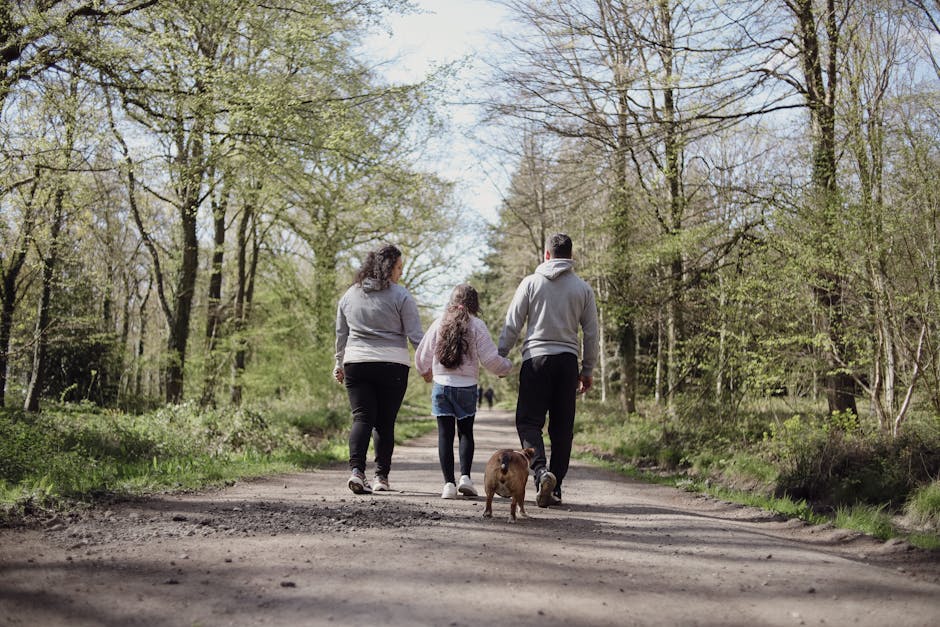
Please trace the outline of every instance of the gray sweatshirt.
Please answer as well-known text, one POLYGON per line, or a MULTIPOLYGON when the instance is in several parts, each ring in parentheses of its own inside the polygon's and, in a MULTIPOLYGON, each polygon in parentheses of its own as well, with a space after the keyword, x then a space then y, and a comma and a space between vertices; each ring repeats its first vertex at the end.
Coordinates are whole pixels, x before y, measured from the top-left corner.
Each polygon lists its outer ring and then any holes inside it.
POLYGON ((409 365, 411 360, 407 350, 408 339, 416 348, 424 335, 416 302, 405 287, 392 282, 386 289, 380 289, 381 285, 373 279, 366 278, 361 285, 353 284, 341 298, 337 306, 335 355, 337 367, 342 365, 347 348, 356 350, 361 354, 371 354, 381 361, 395 361, 409 365), (404 361, 394 358, 395 354, 404 356, 404 361), (383 355, 393 357, 388 359, 382 358, 383 355))
POLYGON ((498 342, 498 351, 501 356, 506 356, 519 338, 523 325, 527 325, 522 347, 523 360, 537 356, 569 352, 578 355, 580 351, 579 328, 583 331, 583 353, 580 375, 591 376, 598 357, 599 347, 599 334, 597 312, 594 293, 591 287, 574 273, 572 259, 553 258, 542 263, 536 268, 534 273, 524 278, 518 287, 507 312, 505 324, 498 342))

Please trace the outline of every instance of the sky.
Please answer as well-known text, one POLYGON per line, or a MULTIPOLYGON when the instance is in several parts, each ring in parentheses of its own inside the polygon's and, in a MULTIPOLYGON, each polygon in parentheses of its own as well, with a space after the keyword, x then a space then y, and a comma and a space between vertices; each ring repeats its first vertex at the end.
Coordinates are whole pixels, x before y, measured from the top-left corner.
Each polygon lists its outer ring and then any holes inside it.
MULTIPOLYGON (((455 61, 465 62, 456 78, 454 87, 469 89, 484 71, 481 56, 492 52, 495 46, 493 33, 501 29, 506 20, 504 10, 489 0, 412 0, 419 10, 415 13, 393 16, 386 21, 391 32, 377 32, 366 40, 365 45, 378 58, 396 60, 383 67, 382 72, 390 82, 404 83, 421 81, 436 67, 455 61)), ((501 188, 506 183, 493 173, 499 170, 481 163, 479 146, 470 136, 469 127, 477 117, 474 108, 452 102, 445 105, 444 112, 451 124, 446 137, 439 138, 440 151, 432 149, 433 159, 429 165, 444 178, 456 182, 458 200, 475 214, 492 223, 501 200, 501 188)))
MULTIPOLYGON (((474 107, 458 103, 460 93, 469 94, 486 69, 482 57, 499 49, 493 34, 502 29, 506 22, 504 9, 487 0, 412 0, 418 12, 392 16, 386 22, 387 30, 377 31, 364 42, 366 51, 378 59, 395 59, 382 65, 381 72, 391 83, 411 83, 421 81, 437 67, 460 60, 461 68, 450 86, 456 96, 443 104, 442 113, 449 121, 447 132, 428 146, 427 162, 416 164, 419 168, 432 171, 455 184, 455 209, 480 226, 483 221, 494 225, 508 177, 504 166, 482 155, 484 147, 474 138, 472 127, 479 113, 474 107)), ((465 250, 455 251, 454 263, 428 292, 421 295, 421 300, 435 309, 443 307, 452 286, 465 279, 481 263, 484 252, 481 227, 479 242, 463 238, 459 245, 470 244, 465 250)))

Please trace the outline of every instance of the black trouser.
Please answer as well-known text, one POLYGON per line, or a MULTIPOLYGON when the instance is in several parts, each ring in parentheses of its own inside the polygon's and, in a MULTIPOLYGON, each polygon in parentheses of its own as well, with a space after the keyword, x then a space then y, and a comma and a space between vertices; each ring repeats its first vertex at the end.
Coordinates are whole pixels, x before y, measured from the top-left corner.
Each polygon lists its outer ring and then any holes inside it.
POLYGON ((536 452, 530 466, 535 473, 537 481, 546 466, 546 456, 542 433, 548 415, 548 433, 551 440, 551 459, 547 467, 555 476, 559 487, 568 470, 572 445, 577 390, 579 383, 578 357, 571 352, 533 357, 524 361, 521 367, 519 392, 516 410, 516 427, 522 446, 534 448, 536 452))
POLYGON ((475 447, 473 433, 473 427, 475 416, 469 416, 457 421, 454 416, 437 416, 438 428, 438 448, 440 464, 445 482, 455 483, 453 446, 455 433, 455 423, 458 436, 459 459, 461 475, 470 475, 475 447))
POLYGON ((350 468, 365 471, 370 435, 374 440, 376 474, 387 477, 390 469, 394 443, 394 426, 407 386, 409 366, 387 362, 363 362, 344 364, 344 382, 348 394, 353 420, 349 438, 350 468))

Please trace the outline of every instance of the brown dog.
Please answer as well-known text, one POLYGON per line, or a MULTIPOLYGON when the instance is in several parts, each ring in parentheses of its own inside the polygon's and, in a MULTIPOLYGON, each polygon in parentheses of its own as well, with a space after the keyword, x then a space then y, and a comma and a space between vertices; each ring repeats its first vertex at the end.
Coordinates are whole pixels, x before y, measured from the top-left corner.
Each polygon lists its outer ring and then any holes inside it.
POLYGON ((536 452, 532 447, 519 451, 508 449, 502 449, 495 452, 488 461, 484 476, 484 486, 486 494, 486 502, 483 517, 492 517, 492 501, 495 493, 503 497, 511 497, 509 522, 515 522, 517 506, 521 517, 528 517, 524 509, 524 501, 526 485, 529 477, 529 463, 536 452))

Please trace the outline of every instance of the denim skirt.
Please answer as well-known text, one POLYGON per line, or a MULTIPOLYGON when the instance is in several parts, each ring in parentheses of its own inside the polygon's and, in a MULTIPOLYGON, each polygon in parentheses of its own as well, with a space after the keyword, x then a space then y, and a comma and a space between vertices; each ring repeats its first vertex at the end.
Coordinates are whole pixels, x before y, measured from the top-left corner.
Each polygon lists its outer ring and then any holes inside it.
POLYGON ((477 386, 455 387, 434 383, 431 394, 432 412, 434 416, 454 416, 457 420, 475 415, 477 407, 477 386))

